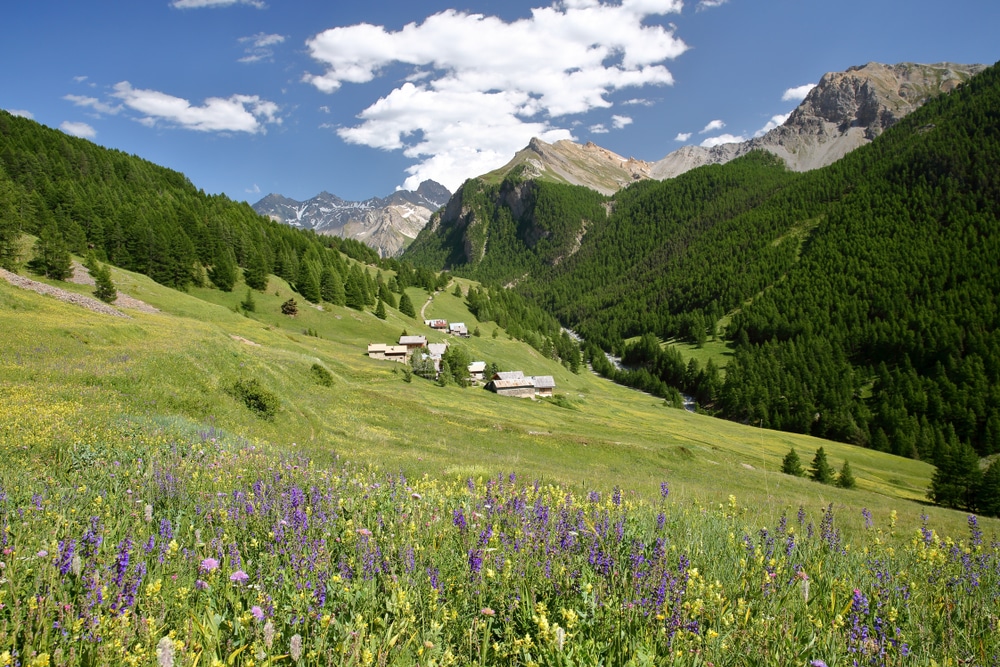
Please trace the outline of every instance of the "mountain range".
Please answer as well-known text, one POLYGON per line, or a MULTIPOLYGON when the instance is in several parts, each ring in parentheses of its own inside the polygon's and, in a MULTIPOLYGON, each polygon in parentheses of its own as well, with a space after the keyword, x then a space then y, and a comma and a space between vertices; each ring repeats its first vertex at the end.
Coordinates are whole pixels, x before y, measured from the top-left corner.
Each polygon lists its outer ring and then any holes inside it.
POLYGON ((447 202, 451 195, 447 188, 432 180, 426 180, 415 191, 401 190, 383 198, 373 198, 363 201, 347 201, 325 191, 310 199, 300 202, 275 193, 267 195, 252 206, 255 211, 272 219, 301 229, 312 230, 319 234, 332 235, 359 240, 372 247, 384 258, 399 255, 426 224, 432 214, 447 202))

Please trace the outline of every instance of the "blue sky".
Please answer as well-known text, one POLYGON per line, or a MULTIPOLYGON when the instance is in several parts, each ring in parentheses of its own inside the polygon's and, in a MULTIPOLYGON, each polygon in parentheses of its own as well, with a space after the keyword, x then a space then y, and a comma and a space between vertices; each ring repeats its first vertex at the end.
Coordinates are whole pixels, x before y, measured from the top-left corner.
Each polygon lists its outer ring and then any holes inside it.
POLYGON ((198 188, 252 203, 273 191, 302 201, 325 190, 350 200, 381 196, 431 177, 454 190, 463 180, 502 165, 533 136, 594 143, 627 157, 655 161, 681 146, 750 137, 782 119, 823 74, 872 61, 995 63, 1000 57, 1000 3, 995 0, 842 0, 830 3, 813 0, 453 0, 345 2, 341 0, 18 0, 5 8, 0 53, 0 108, 185 173, 198 188))

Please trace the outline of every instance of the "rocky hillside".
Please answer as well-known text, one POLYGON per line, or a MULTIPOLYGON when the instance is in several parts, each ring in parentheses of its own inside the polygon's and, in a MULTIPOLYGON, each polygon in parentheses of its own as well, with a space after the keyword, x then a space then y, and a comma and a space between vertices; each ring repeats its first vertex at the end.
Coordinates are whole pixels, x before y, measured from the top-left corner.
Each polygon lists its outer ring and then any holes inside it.
POLYGON ((591 142, 581 146, 566 139, 550 144, 534 137, 527 147, 517 153, 514 158, 503 167, 479 178, 489 183, 499 182, 516 167, 523 165, 522 177, 528 179, 538 179, 564 184, 585 186, 606 195, 612 194, 632 182, 650 177, 652 164, 644 161, 620 156, 591 142))
POLYGON ((363 201, 346 201, 325 191, 302 203, 277 194, 270 194, 253 205, 254 210, 275 220, 303 229, 311 229, 318 233, 356 239, 372 247, 383 257, 397 256, 407 247, 426 224, 432 214, 447 202, 452 195, 445 187, 433 181, 423 181, 416 191, 398 191, 385 198, 374 198, 363 201))
POLYGON ((949 91, 984 69, 985 65, 966 65, 947 63, 928 65, 908 63, 894 65, 870 64, 826 74, 783 124, 763 136, 740 143, 725 144, 711 148, 687 146, 671 153, 651 166, 650 177, 660 180, 673 177, 702 165, 725 163, 754 149, 763 149, 780 156, 793 171, 806 171, 831 164, 858 147, 869 142, 888 128, 935 96, 949 91))

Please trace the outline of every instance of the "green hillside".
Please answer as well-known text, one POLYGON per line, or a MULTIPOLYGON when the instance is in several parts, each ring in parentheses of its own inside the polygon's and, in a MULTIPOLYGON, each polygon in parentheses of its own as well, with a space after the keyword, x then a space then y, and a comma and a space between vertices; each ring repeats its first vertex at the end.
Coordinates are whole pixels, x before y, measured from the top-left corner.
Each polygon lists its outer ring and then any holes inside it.
MULTIPOLYGON (((951 94, 932 100, 873 142, 826 168, 802 174, 788 173, 774 156, 753 153, 726 165, 703 167, 666 182, 640 182, 612 197, 607 220, 567 208, 561 228, 587 231, 544 256, 530 251, 506 262, 451 254, 444 265, 458 274, 515 285, 515 290, 581 334, 593 347, 590 355, 607 375, 665 396, 668 384, 699 396, 702 407, 734 420, 840 440, 948 465, 970 449, 985 457, 1000 450, 1000 335, 998 331, 1000 179, 991 165, 1000 164, 1000 69, 990 68, 951 94), (643 335, 701 346, 719 334, 729 342, 725 377, 707 378, 703 362, 691 368, 674 351, 636 342, 643 335), (631 363, 627 373, 604 364, 598 347, 621 354, 631 363)), ((440 225, 436 233, 441 248, 459 239, 469 248, 469 229, 494 227, 507 216, 509 229, 522 229, 538 216, 530 199, 515 201, 507 195, 468 209, 463 227, 440 225)), ((420 263, 443 257, 418 252, 434 244, 427 238, 407 256, 420 263)), ((545 184, 555 199, 575 196, 567 186, 545 184)), ((963 505, 953 497, 940 497, 944 503, 963 505)))

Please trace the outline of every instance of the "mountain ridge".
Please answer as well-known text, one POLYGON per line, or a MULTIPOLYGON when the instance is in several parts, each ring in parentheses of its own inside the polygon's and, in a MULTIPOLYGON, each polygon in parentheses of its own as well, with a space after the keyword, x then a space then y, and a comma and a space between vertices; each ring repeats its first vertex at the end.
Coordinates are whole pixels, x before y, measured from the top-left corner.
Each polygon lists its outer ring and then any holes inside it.
POLYGON ((415 191, 399 190, 385 197, 375 197, 361 201, 348 201, 326 191, 304 201, 298 201, 276 193, 270 193, 251 206, 255 211, 272 219, 300 229, 311 230, 319 234, 352 238, 365 243, 373 248, 384 258, 399 255, 426 224, 432 214, 446 203, 452 193, 435 181, 426 180, 415 191))

